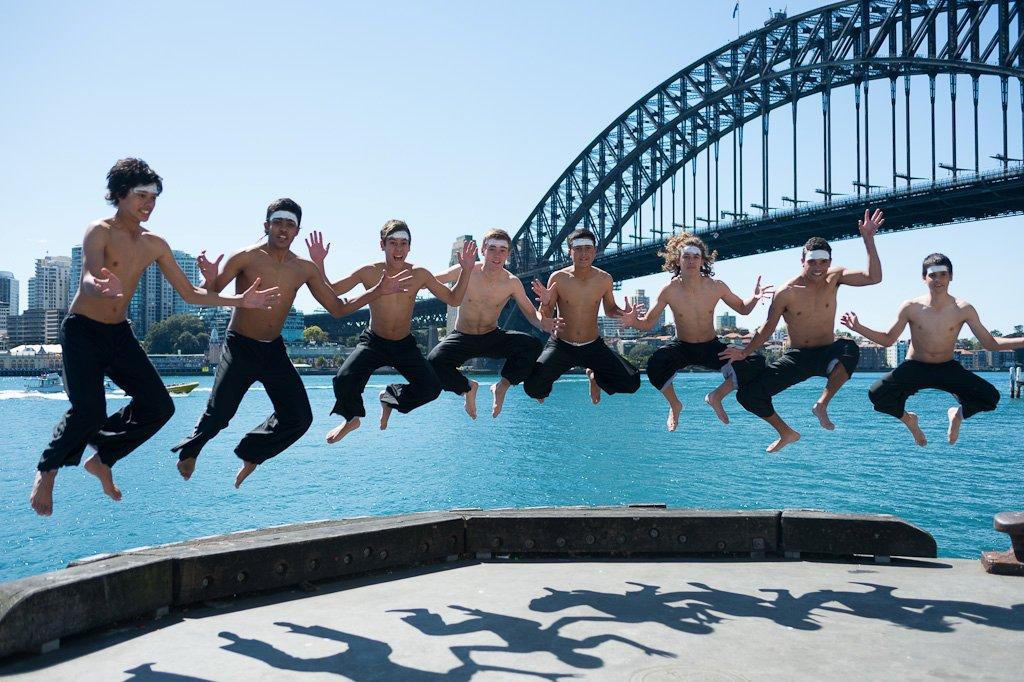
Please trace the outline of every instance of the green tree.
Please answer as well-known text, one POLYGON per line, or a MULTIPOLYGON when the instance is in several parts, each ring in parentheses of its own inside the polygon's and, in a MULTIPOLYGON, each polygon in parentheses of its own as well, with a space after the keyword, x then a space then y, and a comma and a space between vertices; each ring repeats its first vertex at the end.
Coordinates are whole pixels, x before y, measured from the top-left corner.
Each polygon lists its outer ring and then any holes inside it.
POLYGON ((328 342, 329 336, 321 327, 314 325, 315 326, 306 327, 303 332, 303 338, 305 343, 319 345, 328 342))
POLYGON ((626 355, 626 359, 639 368, 645 368, 650 358, 653 354, 655 350, 650 344, 644 343, 636 343, 626 355))
POLYGON ((197 316, 190 314, 182 314, 169 317, 150 328, 143 342, 144 347, 148 353, 181 353, 186 354, 201 353, 205 351, 209 342, 209 336, 203 323, 197 316))

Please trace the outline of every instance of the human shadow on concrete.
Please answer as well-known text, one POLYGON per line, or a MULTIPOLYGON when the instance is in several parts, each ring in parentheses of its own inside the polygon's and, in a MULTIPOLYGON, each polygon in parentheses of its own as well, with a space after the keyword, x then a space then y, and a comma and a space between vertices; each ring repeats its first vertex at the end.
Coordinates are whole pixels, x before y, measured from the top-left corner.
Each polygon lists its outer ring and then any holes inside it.
POLYGON ((529 609, 537 612, 554 613, 580 606, 590 607, 605 616, 567 616, 551 625, 554 630, 575 622, 592 622, 659 623, 678 631, 696 634, 710 634, 717 623, 736 618, 764 618, 785 627, 806 630, 819 630, 822 626, 818 619, 823 612, 841 613, 867 619, 880 620, 911 629, 932 632, 951 632, 955 630, 954 618, 985 626, 1024 632, 1024 603, 1005 607, 960 600, 906 598, 895 595, 896 587, 852 581, 870 590, 818 590, 796 597, 787 589, 766 588, 758 590, 763 596, 721 590, 699 582, 688 582, 693 591, 661 592, 661 587, 629 582, 640 589, 621 593, 543 588, 549 593, 530 601, 529 609))
POLYGON ((203 678, 153 670, 154 663, 146 663, 124 671, 128 676, 125 681, 152 682, 213 682, 213 681, 203 678))
POLYGON ((559 632, 559 626, 544 627, 541 623, 524 618, 455 605, 448 607, 468 614, 470 618, 454 623, 446 623, 440 615, 421 608, 394 610, 389 612, 410 614, 401 619, 427 636, 444 636, 486 632, 494 634, 504 641, 505 645, 468 645, 451 647, 452 653, 463 663, 471 662, 471 654, 478 652, 528 653, 550 653, 563 663, 578 669, 594 669, 604 666, 602 658, 580 651, 593 649, 607 642, 614 641, 636 648, 648 656, 675 657, 673 653, 649 647, 627 638, 613 634, 602 634, 580 639, 565 636, 559 632))
POLYGON ((390 660, 393 648, 385 642, 321 626, 306 626, 285 622, 276 622, 275 625, 287 628, 289 632, 338 642, 347 645, 346 651, 326 656, 313 658, 296 657, 262 640, 245 638, 230 632, 220 632, 219 636, 231 642, 220 648, 261 661, 277 669, 299 672, 314 672, 339 674, 358 682, 397 680, 413 682, 429 682, 470 680, 476 673, 490 671, 532 676, 556 682, 571 675, 548 673, 505 667, 478 664, 467 658, 460 658, 461 665, 441 673, 405 666, 390 660))

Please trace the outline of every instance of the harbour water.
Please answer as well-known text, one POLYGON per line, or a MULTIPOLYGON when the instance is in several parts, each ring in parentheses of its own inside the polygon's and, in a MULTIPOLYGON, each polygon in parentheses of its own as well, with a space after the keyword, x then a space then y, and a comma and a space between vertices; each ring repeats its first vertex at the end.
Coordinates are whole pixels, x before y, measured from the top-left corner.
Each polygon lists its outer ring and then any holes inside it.
MULTIPOLYGON (((940 556, 972 558, 984 549, 1004 549, 1008 538, 992 530, 992 513, 1024 507, 1024 474, 1019 447, 1024 401, 1008 399, 1006 373, 983 375, 1004 394, 998 410, 968 420, 955 447, 945 443, 946 409, 955 402, 949 395, 929 390, 910 400, 931 443, 918 449, 899 421, 873 412, 865 392, 878 374, 856 374, 831 405, 836 431, 824 432, 809 411, 824 382, 812 380, 777 397, 776 408, 804 437, 777 455, 764 454, 774 431, 727 399, 732 425, 721 425, 700 398, 720 380, 716 374, 679 374, 675 385, 686 406, 678 432, 665 432, 665 401, 647 382, 635 396, 606 396, 598 407, 589 403, 585 376, 563 377, 543 407, 513 388, 498 420, 490 419, 490 392, 480 389, 480 416, 474 423, 462 410, 462 399, 449 394, 409 415, 395 414, 386 433, 377 429, 379 406, 374 398, 391 377, 375 375, 365 393, 369 414, 362 427, 336 446, 324 444, 323 435, 340 419, 329 414, 333 401, 330 376, 304 377, 316 419, 310 432, 288 451, 264 465, 237 491, 231 484, 239 463, 232 450, 242 434, 270 414, 270 403, 259 384, 250 391, 231 424, 202 453, 195 476, 188 483, 179 479, 170 447, 190 432, 209 398, 212 377, 196 377, 201 385, 189 395, 175 397, 176 413, 169 424, 149 442, 118 465, 115 472, 125 500, 117 504, 103 496, 96 480, 79 468, 65 468, 58 474, 53 518, 37 518, 27 500, 39 453, 68 404, 64 395, 26 393, 23 378, 0 377, 0 415, 7 455, 0 460, 0 547, 0 581, 59 568, 83 556, 240 530, 309 520, 468 507, 610 505, 657 501, 673 507, 738 508, 813 508, 841 512, 892 513, 924 528, 936 536, 940 556)), ((107 394, 108 412, 124 404, 123 394, 107 394)), ((497 377, 476 377, 484 385, 497 377)))

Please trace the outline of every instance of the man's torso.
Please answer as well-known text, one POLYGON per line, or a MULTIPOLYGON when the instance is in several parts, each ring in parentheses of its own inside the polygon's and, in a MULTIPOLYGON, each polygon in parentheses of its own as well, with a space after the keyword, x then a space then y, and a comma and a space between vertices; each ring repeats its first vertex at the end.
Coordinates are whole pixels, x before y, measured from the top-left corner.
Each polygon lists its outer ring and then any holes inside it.
POLYGON ((677 278, 672 281, 666 293, 666 301, 672 313, 676 329, 676 335, 679 340, 689 343, 703 343, 717 338, 714 326, 714 312, 721 295, 717 282, 709 277, 701 276, 697 281, 687 282, 677 278))
POLYGON ((483 334, 496 329, 501 310, 513 295, 514 278, 503 268, 494 273, 488 273, 483 270, 483 264, 478 263, 474 267, 464 299, 458 310, 456 329, 465 334, 483 334))
POLYGON ((911 332, 911 345, 908 358, 922 362, 933 363, 945 362, 953 359, 955 344, 966 318, 964 309, 967 305, 960 301, 952 298, 947 306, 935 307, 929 305, 926 297, 912 300, 908 315, 908 319, 911 332))
MULTIPOLYGON (((418 291, 425 286, 427 276, 433 276, 423 269, 407 263, 404 267, 409 270, 413 278, 408 284, 408 291, 380 297, 370 303, 370 329, 374 334, 389 340, 401 340, 410 334, 412 316, 418 291)), ((381 261, 361 270, 361 283, 366 290, 376 285, 385 271, 385 264, 381 261)), ((390 272, 388 274, 393 275, 398 273, 390 272)))
POLYGON ((235 278, 235 293, 242 293, 252 285, 256 278, 260 278, 259 289, 279 287, 280 298, 271 310, 243 308, 235 308, 229 325, 230 329, 248 338, 266 341, 273 340, 279 336, 298 290, 308 281, 310 264, 289 251, 283 260, 273 257, 263 247, 251 247, 245 266, 235 278))
POLYGON ((828 272, 824 285, 814 286, 807 286, 799 276, 785 286, 785 306, 783 317, 787 325, 791 346, 795 348, 811 348, 829 345, 835 341, 834 329, 837 304, 837 293, 841 271, 828 272))
POLYGON ((589 272, 583 277, 576 275, 568 269, 557 272, 553 280, 557 286, 557 304, 559 316, 563 318, 565 325, 558 333, 558 338, 567 341, 577 343, 594 341, 599 335, 597 319, 600 305, 611 277, 603 271, 591 267, 589 272))
POLYGON ((122 284, 123 296, 119 298, 114 298, 86 295, 80 288, 70 308, 70 312, 83 315, 97 321, 112 324, 125 320, 130 301, 145 269, 159 257, 159 237, 145 230, 135 233, 111 225, 110 221, 99 221, 100 229, 104 230, 105 240, 103 263, 99 266, 89 265, 97 274, 101 267, 105 267, 119 278, 122 284))

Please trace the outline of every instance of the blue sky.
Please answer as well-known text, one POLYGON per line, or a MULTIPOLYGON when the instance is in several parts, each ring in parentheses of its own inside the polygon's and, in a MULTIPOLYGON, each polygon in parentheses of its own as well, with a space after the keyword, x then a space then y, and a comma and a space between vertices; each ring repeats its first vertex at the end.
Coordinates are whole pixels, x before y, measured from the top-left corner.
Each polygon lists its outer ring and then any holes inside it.
MULTIPOLYGON (((0 192, 16 230, 0 258, 0 270, 12 270, 21 281, 23 302, 35 257, 70 253, 89 220, 111 213, 102 200, 105 172, 119 156, 141 156, 165 178, 165 192, 149 225, 185 252, 229 252, 260 238, 265 205, 279 196, 293 196, 304 208, 303 230, 322 229, 333 244, 327 267, 338 276, 378 256, 377 229, 391 216, 408 219, 414 234, 412 260, 437 270, 446 264, 454 236, 502 225, 514 233, 561 171, 602 128, 657 83, 736 36, 731 1, 444 3, 239 2, 235 3, 30 3, 0 0, 0 88, 8 95, 0 115, 0 192)), ((1020 272, 1020 217, 883 236, 879 240, 886 280, 873 288, 841 291, 840 308, 856 310, 867 324, 887 325, 901 300, 920 293, 919 260, 930 251, 945 251, 955 262, 954 292, 976 303, 987 326, 1008 330, 1024 317, 1003 286, 1020 272)), ((787 251, 720 263, 717 273, 743 294, 759 273, 778 284, 796 273, 800 252, 787 251)), ((774 124, 772 173, 789 174, 788 110, 774 124)), ((878 83, 872 88, 873 133, 881 143, 888 126, 888 84, 878 83)), ((961 165, 971 158, 969 80, 961 81, 961 165)), ((810 144, 800 150, 802 196, 818 185, 816 148, 810 144)), ((997 151, 997 107, 983 108, 982 158, 997 151)), ((768 2, 741 2, 739 29, 752 30, 768 16, 768 2)), ((858 264, 864 260, 859 243, 837 243, 835 261, 858 264)), ((873 182, 889 176, 885 142, 873 154, 873 182)), ((853 124, 841 94, 833 126, 839 135, 853 124)), ((640 287, 656 293, 664 275, 624 283, 624 294, 640 287)), ((800 108, 803 125, 814 126, 820 116, 817 99, 800 108)), ((755 129, 748 138, 748 170, 760 165, 755 129)), ((1020 148, 1019 115, 1011 106, 1011 150, 1020 148)), ((835 149, 835 168, 852 165, 851 146, 835 149)), ((813 8, 821 2, 789 2, 790 15, 813 8)), ((927 133, 915 108, 914 144, 927 133)), ((996 83, 982 85, 986 101, 998 100, 996 83)), ((301 294, 299 309, 313 310, 312 296, 301 294)), ((760 307, 745 322, 752 327, 764 318, 760 307)))

